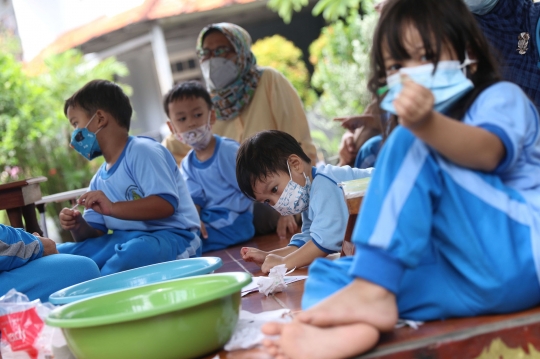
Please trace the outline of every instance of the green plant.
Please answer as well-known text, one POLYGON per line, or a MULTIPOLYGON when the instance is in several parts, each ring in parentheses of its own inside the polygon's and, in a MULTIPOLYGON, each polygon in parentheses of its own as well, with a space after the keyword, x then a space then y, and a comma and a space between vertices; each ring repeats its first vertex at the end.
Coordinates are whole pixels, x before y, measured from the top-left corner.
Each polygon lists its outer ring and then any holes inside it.
POLYGON ((370 101, 371 95, 367 88, 367 84, 369 73, 369 54, 374 30, 378 18, 377 14, 372 11, 364 16, 352 12, 346 20, 340 20, 322 29, 321 36, 310 45, 310 60, 315 69, 312 79, 312 86, 321 93, 319 100, 321 113, 328 117, 337 117, 357 114, 361 113, 370 101))
MULTIPOLYGON (((21 64, 8 52, 0 50, 0 125, 0 168, 18 166, 21 172, 18 177, 24 178, 40 176, 48 177, 48 181, 41 184, 42 194, 47 195, 87 186, 99 163, 89 163, 68 146, 72 130, 63 112, 64 100, 90 80, 98 78, 112 80, 116 76, 124 76, 129 72, 124 65, 111 58, 95 64, 86 63, 81 53, 75 50, 70 50, 62 54, 51 56, 45 60, 44 72, 34 76, 25 73, 21 64)), ((47 205, 48 214, 57 221, 62 204, 47 205)), ((61 237, 66 238, 66 232, 61 237)))
POLYGON ((305 107, 309 107, 313 104, 317 97, 314 91, 310 88, 309 79, 309 73, 302 58, 303 56, 301 50, 295 46, 292 42, 279 35, 264 38, 257 41, 252 45, 252 50, 256 57, 258 65, 271 67, 282 73, 292 84, 298 93, 303 102, 305 107))
MULTIPOLYGON (((322 15, 326 21, 335 21, 342 17, 346 17, 351 10, 357 12, 362 6, 362 11, 369 11, 373 6, 373 0, 319 0, 313 8, 312 13, 315 16, 322 15)), ((307 0, 270 0, 268 3, 268 7, 277 13, 283 19, 285 23, 290 23, 292 18, 293 12, 299 12, 304 7, 308 5, 309 1, 307 0)))

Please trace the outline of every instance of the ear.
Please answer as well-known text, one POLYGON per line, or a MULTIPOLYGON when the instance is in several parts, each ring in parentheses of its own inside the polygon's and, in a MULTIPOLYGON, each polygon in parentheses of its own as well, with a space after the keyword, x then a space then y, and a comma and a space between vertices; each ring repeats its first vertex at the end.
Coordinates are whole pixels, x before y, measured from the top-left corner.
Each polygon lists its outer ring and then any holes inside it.
POLYGON ((175 131, 175 130, 171 122, 172 121, 167 121, 167 124, 172 134, 173 133, 174 135, 175 131))
POLYGON ((295 172, 301 174, 304 172, 303 160, 300 157, 295 154, 291 154, 288 159, 288 161, 291 172, 295 172))
POLYGON ((216 114, 214 109, 211 109, 210 112, 211 112, 210 117, 210 125, 213 126, 215 124, 216 120, 216 114))
POLYGON ((96 112, 96 117, 95 121, 97 122, 98 128, 102 128, 106 126, 111 119, 111 115, 107 112, 99 109, 96 112))

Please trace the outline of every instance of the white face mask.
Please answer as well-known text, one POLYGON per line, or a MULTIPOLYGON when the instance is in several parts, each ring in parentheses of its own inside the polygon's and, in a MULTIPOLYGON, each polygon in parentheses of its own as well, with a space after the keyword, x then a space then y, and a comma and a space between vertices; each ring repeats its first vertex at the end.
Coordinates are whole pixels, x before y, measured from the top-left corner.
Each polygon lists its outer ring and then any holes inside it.
POLYGON ((283 216, 296 214, 305 211, 309 205, 309 194, 311 186, 311 182, 304 172, 304 175, 306 183, 303 187, 293 181, 288 162, 286 163, 289 170, 290 180, 284 189, 277 203, 272 207, 283 216))
POLYGON ((220 57, 213 57, 201 63, 201 69, 208 88, 212 90, 218 90, 223 88, 232 83, 238 77, 239 73, 237 66, 233 61, 220 57))
POLYGON ((208 145, 212 137, 210 122, 211 113, 209 113, 208 119, 207 123, 201 126, 191 130, 184 132, 174 133, 177 140, 188 145, 196 150, 201 150, 205 149, 208 145))

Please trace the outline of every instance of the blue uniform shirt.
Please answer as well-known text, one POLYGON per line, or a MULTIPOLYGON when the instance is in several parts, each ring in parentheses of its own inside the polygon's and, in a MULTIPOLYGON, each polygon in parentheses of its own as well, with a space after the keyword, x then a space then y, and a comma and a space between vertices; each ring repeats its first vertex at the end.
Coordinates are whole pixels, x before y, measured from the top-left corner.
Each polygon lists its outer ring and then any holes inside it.
POLYGON ((175 209, 174 214, 166 218, 155 220, 142 221, 124 220, 108 216, 104 216, 90 209, 85 210, 84 215, 85 220, 93 227, 105 232, 109 229, 116 230, 126 230, 153 231, 167 229, 198 230, 200 226, 198 214, 180 172, 172 155, 166 148, 151 138, 130 136, 126 145, 121 155, 115 164, 107 171, 105 162, 100 168, 93 178, 90 184, 90 190, 102 190, 111 202, 126 201, 131 201, 150 196, 157 195, 168 201, 175 209))
POLYGON ((252 201, 240 192, 236 178, 236 156, 239 146, 238 142, 215 135, 216 143, 212 157, 202 162, 197 159, 194 151, 192 149, 181 163, 181 172, 193 201, 203 209, 224 208, 238 213, 242 213, 252 208, 252 201))
POLYGON ((0 224, 0 271, 8 271, 22 266, 28 262, 43 257, 43 245, 39 239, 33 235, 30 234, 19 228, 14 228, 0 224))
POLYGON ((300 247, 311 240, 318 248, 327 253, 340 252, 349 215, 342 190, 337 183, 371 176, 372 169, 362 169, 352 168, 348 166, 338 167, 330 165, 325 165, 312 169, 312 174, 313 180, 309 196, 309 206, 307 210, 302 213, 302 232, 294 235, 291 240, 289 245, 300 247))

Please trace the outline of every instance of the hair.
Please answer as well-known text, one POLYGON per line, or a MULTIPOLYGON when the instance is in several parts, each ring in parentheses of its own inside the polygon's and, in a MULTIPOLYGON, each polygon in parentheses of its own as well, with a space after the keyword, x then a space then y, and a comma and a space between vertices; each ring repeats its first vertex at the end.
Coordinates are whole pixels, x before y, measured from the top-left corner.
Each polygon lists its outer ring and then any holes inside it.
POLYGON ((247 196, 253 199, 255 198, 253 188, 256 182, 265 180, 268 175, 280 172, 288 173, 288 168, 287 163, 290 156, 294 154, 307 163, 311 163, 310 159, 305 153, 296 139, 287 133, 276 130, 269 130, 260 132, 245 140, 239 148, 236 161, 236 176, 240 190, 247 196))
POLYGON ((205 87, 201 82, 197 81, 187 81, 179 84, 173 87, 164 97, 163 104, 165 112, 170 119, 168 104, 179 100, 197 98, 202 98, 207 104, 210 110, 213 105, 210 95, 205 87))
POLYGON ((107 112, 112 115, 119 125, 129 131, 131 118, 133 111, 128 97, 118 85, 107 80, 92 80, 85 85, 64 102, 64 113, 67 117, 67 111, 69 107, 81 107, 89 116, 93 116, 97 110, 102 110, 107 112))
MULTIPOLYGON (((453 106, 450 112, 450 117, 461 120, 478 95, 486 88, 501 79, 496 61, 493 57, 488 43, 478 26, 475 19, 462 0, 389 0, 384 6, 374 34, 371 56, 371 76, 367 86, 380 103, 381 100, 376 90, 386 85, 386 73, 383 56, 383 48, 387 49, 391 57, 397 61, 411 58, 404 45, 404 28, 411 25, 416 27, 422 39, 426 57, 436 66, 439 61, 443 44, 453 49, 461 63, 465 60, 466 50, 476 61, 477 69, 473 74, 467 68, 467 76, 473 83, 475 87, 472 91, 453 106)), ((393 121, 397 122, 395 115, 393 121)))

